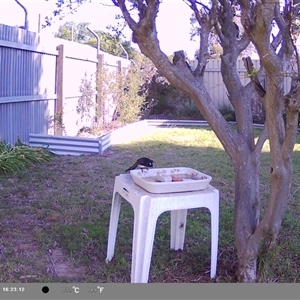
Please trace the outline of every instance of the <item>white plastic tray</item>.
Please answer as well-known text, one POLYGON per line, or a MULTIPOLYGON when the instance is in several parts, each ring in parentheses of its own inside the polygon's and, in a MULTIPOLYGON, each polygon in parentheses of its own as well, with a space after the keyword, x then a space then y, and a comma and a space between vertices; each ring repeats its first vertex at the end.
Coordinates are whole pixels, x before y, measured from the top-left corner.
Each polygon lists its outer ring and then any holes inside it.
POLYGON ((185 167, 177 167, 173 168, 159 168, 139 169, 131 170, 130 173, 135 183, 147 191, 151 193, 163 193, 184 192, 200 190, 206 189, 212 179, 212 177, 194 169, 185 167), (158 174, 162 176, 174 176, 183 178, 183 181, 161 182, 157 182, 155 178, 158 174))

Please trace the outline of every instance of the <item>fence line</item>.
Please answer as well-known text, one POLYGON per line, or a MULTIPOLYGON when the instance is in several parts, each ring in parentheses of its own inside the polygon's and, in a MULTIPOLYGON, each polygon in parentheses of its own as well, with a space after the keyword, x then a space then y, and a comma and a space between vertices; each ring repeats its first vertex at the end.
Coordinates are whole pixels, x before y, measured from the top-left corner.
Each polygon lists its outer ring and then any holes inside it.
MULTIPOLYGON (((221 59, 213 59, 209 60, 206 66, 204 76, 204 84, 215 104, 219 107, 231 105, 227 95, 228 93, 226 88, 223 82, 222 76, 220 70, 221 63, 221 59)), ((237 62, 237 71, 241 80, 241 82, 244 86, 248 84, 250 80, 248 76, 242 59, 238 59, 237 62)), ((287 93, 290 87, 291 78, 285 76, 284 81, 284 92, 287 93)), ((253 60, 254 68, 259 69, 260 65, 259 60, 253 60)), ((192 65, 192 68, 195 68, 195 61, 192 65)))
MULTIPOLYGON (((112 117, 114 109, 114 101, 112 95, 107 95, 107 99, 101 99, 101 86, 96 89, 96 71, 103 67, 113 74, 117 74, 130 65, 129 60, 102 52, 97 57, 97 49, 84 45, 61 39, 45 37, 44 41, 39 34, 14 27, 0 24, 0 138, 8 143, 14 143, 18 136, 25 143, 29 143, 29 134, 53 134, 75 136, 83 126, 89 126, 95 121, 96 111, 108 116, 107 122, 112 117), (86 89, 88 89, 91 105, 88 112, 80 110, 80 102, 85 96, 86 89)), ((220 71, 220 59, 208 61, 204 78, 204 83, 213 100, 218 107, 230 105, 220 71)), ((245 86, 249 81, 243 63, 240 59, 237 63, 237 69, 242 82, 245 86)), ((290 79, 285 77, 284 83, 285 93, 289 89, 290 79)), ((259 61, 253 61, 255 68, 259 67, 259 61)))
POLYGON ((46 37, 42 38, 39 34, 14 27, 0 24, 0 138, 8 143, 14 144, 19 136, 24 143, 29 143, 29 134, 59 134, 76 135, 81 127, 90 125, 94 121, 97 98, 96 87, 96 73, 98 69, 100 57, 102 66, 111 70, 119 70, 120 66, 127 68, 131 64, 129 60, 114 56, 101 51, 97 58, 97 50, 92 47, 60 39, 46 37), (91 96, 92 107, 91 108, 90 117, 82 117, 78 112, 78 103, 84 95, 84 84, 90 84, 90 88, 95 91, 91 96))

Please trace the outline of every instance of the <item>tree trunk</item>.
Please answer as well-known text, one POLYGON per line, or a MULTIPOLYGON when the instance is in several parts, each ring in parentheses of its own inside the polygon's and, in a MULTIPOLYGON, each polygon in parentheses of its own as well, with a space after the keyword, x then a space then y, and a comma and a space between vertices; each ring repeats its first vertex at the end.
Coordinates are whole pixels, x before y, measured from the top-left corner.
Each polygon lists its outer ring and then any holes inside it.
POLYGON ((274 244, 278 235, 287 205, 289 199, 292 176, 292 162, 290 157, 284 158, 281 164, 276 167, 276 170, 271 169, 271 187, 269 201, 265 211, 263 219, 259 221, 260 211, 259 184, 260 154, 244 150, 246 149, 239 148, 241 151, 234 166, 235 172, 235 212, 234 229, 238 259, 238 269, 237 276, 239 282, 255 282, 257 277, 257 261, 259 253, 267 253, 274 244))
MULTIPOLYGON (((195 71, 191 71, 186 62, 184 52, 180 51, 175 52, 172 64, 160 48, 156 30, 155 19, 159 9, 159 1, 153 0, 144 5, 142 1, 138 1, 139 18, 137 22, 133 19, 123 0, 112 0, 119 7, 133 33, 133 41, 138 43, 142 53, 151 59, 160 72, 175 86, 186 93, 195 103, 219 139, 233 164, 235 175, 235 202, 234 229, 238 259, 238 280, 242 282, 255 282, 257 277, 257 260, 259 253, 268 251, 276 240, 289 199, 292 174, 292 155, 297 129, 297 116, 300 106, 298 93, 291 93, 285 100, 283 90, 283 75, 290 60, 294 49, 290 41, 290 29, 279 11, 278 1, 262 2, 258 1, 253 4, 246 0, 237 2, 241 5, 242 17, 242 23, 245 33, 241 39, 236 36, 236 26, 233 19, 235 12, 231 1, 213 1, 209 14, 199 11, 194 1, 187 1, 194 12, 202 31, 198 65, 195 71), (237 119, 237 130, 232 130, 215 105, 204 85, 203 74, 206 59, 208 43, 208 34, 211 30, 213 25, 223 46, 222 65, 222 76, 228 92, 228 97, 236 113, 237 119), (265 71, 266 83, 266 89, 261 96, 266 115, 266 125, 255 144, 251 108, 251 101, 253 90, 250 85, 243 86, 237 72, 236 62, 238 55, 248 46, 250 39, 255 46, 260 58, 261 65, 265 71), (261 149, 269 137, 271 161, 271 188, 267 206, 264 212, 264 217, 260 220, 259 178, 261 149), (278 54, 276 44, 270 44, 270 34, 274 20, 279 24, 284 38, 278 54), (283 121, 282 114, 285 108, 287 115, 287 127, 283 121)), ((256 70, 248 74, 255 77, 256 70)))
POLYGON ((248 241, 256 229, 259 219, 260 210, 259 187, 260 153, 248 150, 249 148, 244 145, 240 145, 238 148, 239 154, 236 159, 234 167, 235 175, 235 201, 234 224, 234 230, 238 259, 238 274, 239 281, 248 282, 255 282, 257 270, 256 264, 257 258, 257 249, 248 249, 248 241))
MULTIPOLYGON (((291 177, 283 165, 280 172, 280 175, 272 176, 270 198, 263 218, 252 235, 249 234, 251 226, 244 226, 241 228, 236 228, 235 233, 237 245, 239 266, 238 271, 238 281, 243 282, 256 282, 257 266, 258 253, 265 254, 271 249, 275 242, 279 232, 284 214, 286 210, 289 197, 291 180, 291 177), (243 234, 248 234, 247 237, 243 234)), ((243 208, 236 213, 242 217, 246 217, 246 215, 242 213, 243 208)), ((244 221, 239 224, 248 225, 248 222, 244 221)))

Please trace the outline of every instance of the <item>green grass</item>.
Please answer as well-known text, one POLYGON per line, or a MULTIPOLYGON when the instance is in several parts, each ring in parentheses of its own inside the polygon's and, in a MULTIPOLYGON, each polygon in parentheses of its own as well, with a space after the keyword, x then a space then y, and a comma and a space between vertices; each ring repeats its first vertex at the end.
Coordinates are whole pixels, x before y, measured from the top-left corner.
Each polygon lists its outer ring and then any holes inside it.
MULTIPOLYGON (((188 211, 188 217, 184 251, 173 251, 169 250, 170 230, 170 213, 164 213, 158 218, 149 281, 153 282, 235 282, 236 255, 234 247, 233 222, 234 179, 232 166, 220 143, 210 129, 159 128, 140 139, 112 147, 102 156, 64 156, 56 157, 50 162, 35 165, 28 169, 12 174, 0 175, 0 282, 130 282, 130 274, 133 220, 133 209, 126 201, 122 202, 114 259, 109 264, 105 263, 109 220, 114 181, 115 176, 119 175, 139 157, 146 156, 153 158, 156 167, 186 166, 200 170, 214 177, 211 184, 220 190, 220 222, 219 253, 217 278, 213 280, 209 279, 210 263, 210 215, 206 209, 193 209, 188 211)), ((268 256, 260 258, 260 267, 266 261, 272 267, 262 269, 261 281, 276 282, 300 282, 299 270, 299 247, 300 225, 299 218, 300 210, 299 193, 300 171, 297 167, 300 162, 300 145, 298 140, 295 150, 294 162, 295 168, 292 189, 294 193, 285 216, 276 247, 268 256)), ((262 154, 261 188, 262 196, 267 198, 269 189, 269 158, 267 143, 262 154)))

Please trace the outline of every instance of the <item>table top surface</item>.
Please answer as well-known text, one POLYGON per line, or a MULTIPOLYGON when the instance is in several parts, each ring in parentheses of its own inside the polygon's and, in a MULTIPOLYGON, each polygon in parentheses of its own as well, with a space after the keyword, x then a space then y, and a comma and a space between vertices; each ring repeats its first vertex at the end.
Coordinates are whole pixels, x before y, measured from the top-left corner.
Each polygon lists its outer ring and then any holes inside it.
POLYGON ((129 191, 134 191, 139 194, 142 195, 148 195, 152 197, 161 197, 162 195, 167 197, 169 196, 171 197, 175 195, 177 196, 181 196, 205 194, 209 194, 218 192, 218 190, 212 186, 210 185, 204 190, 191 191, 183 192, 162 193, 151 193, 139 186, 134 182, 130 174, 121 174, 117 176, 116 176, 115 180, 121 181, 125 188, 129 191))

